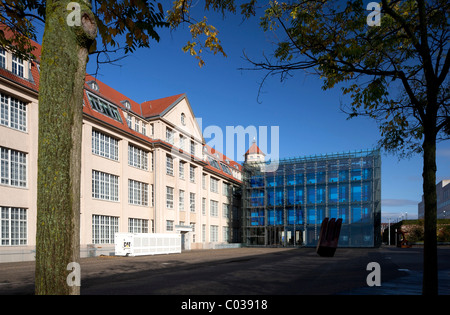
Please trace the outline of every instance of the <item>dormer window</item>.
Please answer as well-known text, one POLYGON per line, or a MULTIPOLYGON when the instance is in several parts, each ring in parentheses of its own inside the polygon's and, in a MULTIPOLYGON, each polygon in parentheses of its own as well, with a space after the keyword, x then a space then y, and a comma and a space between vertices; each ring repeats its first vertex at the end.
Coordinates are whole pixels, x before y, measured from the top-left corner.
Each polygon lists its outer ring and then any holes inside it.
POLYGON ((182 125, 186 125, 185 116, 185 114, 183 113, 181 113, 181 121, 182 125))
POLYGON ((99 91, 99 87, 96 81, 90 81, 87 83, 91 89, 95 91, 99 91))
POLYGON ((6 52, 1 46, 0 49, 0 68, 6 68, 6 52))
POLYGON ((99 97, 90 93, 86 93, 93 109, 107 116, 120 122, 122 122, 121 116, 120 116, 118 108, 114 105, 99 97))
POLYGON ((121 103, 129 110, 131 109, 131 105, 129 101, 127 100, 121 101, 121 103))
POLYGON ((24 76, 24 71, 23 60, 20 58, 14 55, 12 57, 12 73, 16 75, 22 77, 24 76))

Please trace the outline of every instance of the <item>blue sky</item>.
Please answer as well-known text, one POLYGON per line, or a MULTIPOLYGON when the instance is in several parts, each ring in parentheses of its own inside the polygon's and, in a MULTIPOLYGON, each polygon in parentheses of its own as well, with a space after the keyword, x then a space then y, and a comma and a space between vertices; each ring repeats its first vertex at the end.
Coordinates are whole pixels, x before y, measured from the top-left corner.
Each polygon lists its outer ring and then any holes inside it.
MULTIPOLYGON (((225 134, 226 126, 267 126, 270 135, 270 126, 279 126, 279 154, 281 158, 375 148, 380 136, 375 122, 366 118, 355 118, 348 121, 346 115, 340 111, 340 103, 349 102, 349 98, 344 97, 338 87, 327 91, 321 90, 322 82, 317 76, 299 71, 286 81, 280 82, 280 77, 271 77, 267 79, 258 100, 258 89, 265 73, 258 71, 241 71, 237 69, 251 66, 242 58, 244 49, 251 58, 259 61, 264 54, 271 57, 276 39, 271 33, 265 33, 260 29, 256 18, 242 23, 239 15, 228 15, 224 21, 220 16, 208 13, 209 21, 220 30, 219 36, 228 57, 204 53, 206 65, 200 69, 195 58, 182 52, 181 48, 190 38, 187 26, 176 31, 160 30, 161 42, 153 44, 150 49, 140 49, 120 62, 120 66, 101 65, 98 75, 99 79, 137 102, 141 102, 186 92, 195 116, 202 118, 202 128, 213 125, 221 128, 225 134)), ((386 223, 388 218, 395 221, 400 217, 417 218, 417 203, 422 199, 422 157, 417 155, 407 160, 400 160, 395 156, 382 152, 382 220, 386 223)), ((437 179, 450 178, 450 142, 438 144, 437 153, 437 179)), ((95 63, 89 63, 87 72, 94 73, 95 63)), ((241 162, 244 157, 235 155, 230 158, 241 162)))

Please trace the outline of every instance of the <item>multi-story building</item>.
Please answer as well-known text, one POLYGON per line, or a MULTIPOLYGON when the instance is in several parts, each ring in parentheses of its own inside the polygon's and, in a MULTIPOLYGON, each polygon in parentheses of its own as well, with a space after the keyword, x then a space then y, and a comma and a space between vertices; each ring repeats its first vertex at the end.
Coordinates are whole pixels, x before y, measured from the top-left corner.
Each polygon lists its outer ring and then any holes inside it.
POLYGON ((308 156, 281 160, 276 163, 270 161, 278 167, 269 167, 264 159, 264 154, 254 143, 247 152, 243 175, 243 242, 250 245, 279 246, 317 246, 322 221, 326 217, 343 219, 339 240, 339 246, 350 247, 372 247, 381 245, 380 231, 381 227, 381 159, 379 150, 375 150, 308 156))
MULTIPOLYGON (((240 205, 239 194, 241 183, 241 165, 206 145, 189 101, 185 94, 139 103, 88 75, 86 79, 83 109, 80 236, 82 257, 89 255, 109 254, 114 252, 114 236, 116 232, 155 233, 182 233, 182 248, 187 249, 210 248, 224 243, 240 241, 238 220, 232 221, 233 217, 239 217, 240 205)), ((7 50, 0 48, 0 91, 1 99, 0 140, 1 162, 0 203, 1 214, 0 235, 0 261, 34 260, 36 226, 38 116, 39 58, 29 62, 17 58, 7 50)), ((35 43, 38 57, 40 46, 35 43)))
MULTIPOLYGON (((448 180, 443 180, 439 182, 436 186, 437 206, 437 219, 446 219, 450 218, 450 179, 446 179, 448 180)), ((418 219, 424 219, 424 198, 422 194, 422 199, 418 206, 418 219)))

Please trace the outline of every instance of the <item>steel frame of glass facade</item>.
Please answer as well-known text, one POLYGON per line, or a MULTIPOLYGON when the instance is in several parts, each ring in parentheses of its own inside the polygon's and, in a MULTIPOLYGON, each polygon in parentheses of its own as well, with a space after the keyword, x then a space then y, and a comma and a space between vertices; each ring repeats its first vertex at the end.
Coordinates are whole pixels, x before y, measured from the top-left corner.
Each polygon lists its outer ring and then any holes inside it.
POLYGON ((278 246, 317 246, 322 221, 325 217, 334 218, 343 218, 338 247, 377 247, 381 245, 381 157, 379 149, 344 153, 337 153, 279 160, 277 171, 264 171, 267 163, 259 162, 245 163, 243 175, 243 242, 247 245, 278 246))

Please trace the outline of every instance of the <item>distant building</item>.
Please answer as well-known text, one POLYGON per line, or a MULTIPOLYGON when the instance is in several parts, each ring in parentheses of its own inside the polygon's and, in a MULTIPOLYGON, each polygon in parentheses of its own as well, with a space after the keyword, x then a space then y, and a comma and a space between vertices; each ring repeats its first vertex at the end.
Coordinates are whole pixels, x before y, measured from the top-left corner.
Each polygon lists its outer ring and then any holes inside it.
MULTIPOLYGON (((450 179, 446 179, 448 180, 443 180, 439 182, 436 186, 437 204, 437 218, 440 219, 450 218, 450 179)), ((418 218, 423 220, 424 216, 424 198, 422 194, 422 201, 418 205, 418 218)))
POLYGON ((339 246, 350 247, 375 247, 381 245, 381 159, 379 150, 373 150, 310 156, 280 160, 277 170, 266 171, 263 152, 254 143, 246 154, 243 175, 243 242, 249 245, 276 246, 316 246, 322 222, 325 217, 342 219, 343 223, 339 240, 339 246))

